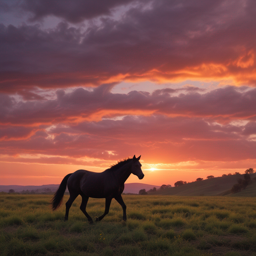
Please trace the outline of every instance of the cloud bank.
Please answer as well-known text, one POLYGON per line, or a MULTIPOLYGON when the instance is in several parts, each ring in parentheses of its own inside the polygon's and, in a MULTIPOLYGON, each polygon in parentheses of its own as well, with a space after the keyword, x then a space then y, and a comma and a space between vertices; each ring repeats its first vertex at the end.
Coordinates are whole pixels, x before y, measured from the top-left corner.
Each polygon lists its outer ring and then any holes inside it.
POLYGON ((36 86, 43 88, 59 88, 86 85, 97 86, 103 83, 125 80, 133 81, 150 80, 159 82, 192 79, 230 80, 234 83, 255 86, 255 43, 254 33, 256 26, 254 21, 256 6, 253 0, 220 1, 212 0, 207 2, 200 0, 192 2, 187 0, 177 1, 148 1, 148 8, 143 8, 143 2, 138 1, 128 8, 127 4, 133 1, 108 1, 104 4, 98 4, 98 1, 34 1, 24 0, 19 7, 31 14, 34 21, 45 17, 52 16, 61 17, 62 21, 57 26, 50 29, 44 29, 40 26, 33 23, 17 26, 1 24, 0 29, 0 49, 1 54, 0 67, 0 92, 14 92, 36 86), (115 19, 112 15, 102 16, 99 22, 94 21, 94 17, 110 13, 111 8, 122 6, 125 11, 115 19), (73 25, 69 22, 84 21, 83 25, 73 25))

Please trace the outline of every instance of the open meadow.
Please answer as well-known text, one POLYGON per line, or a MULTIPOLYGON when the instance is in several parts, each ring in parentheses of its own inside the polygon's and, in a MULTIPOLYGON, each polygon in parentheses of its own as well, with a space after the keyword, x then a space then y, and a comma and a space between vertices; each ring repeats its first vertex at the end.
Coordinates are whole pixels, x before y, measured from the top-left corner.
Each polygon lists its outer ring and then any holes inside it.
MULTIPOLYGON (((90 225, 84 215, 79 209, 81 198, 77 198, 70 210, 69 220, 64 222, 65 203, 68 197, 66 194, 62 206, 57 211, 52 212, 50 206, 51 195, 31 195, 5 194, 1 193, 0 198, 0 254, 5 256, 18 255, 73 255, 100 255, 104 256, 119 255, 130 256, 141 255, 192 255, 224 255, 228 256, 249 255, 256 255, 256 203, 255 198, 221 197, 196 197, 123 195, 124 200, 127 206, 127 213, 128 219, 126 223, 122 221, 122 210, 115 200, 112 201, 109 214, 100 222, 90 225)), ((90 199, 86 210, 94 219, 104 212, 104 199, 90 199)))

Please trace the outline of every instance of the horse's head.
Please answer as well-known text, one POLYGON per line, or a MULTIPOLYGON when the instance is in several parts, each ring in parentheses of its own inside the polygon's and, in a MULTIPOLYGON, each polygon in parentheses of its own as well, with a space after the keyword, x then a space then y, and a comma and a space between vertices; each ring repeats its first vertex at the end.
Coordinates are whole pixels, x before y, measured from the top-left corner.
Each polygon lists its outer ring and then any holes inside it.
POLYGON ((132 173, 138 177, 140 179, 142 179, 144 176, 143 171, 142 173, 141 166, 142 166, 139 161, 141 156, 140 155, 137 159, 135 156, 135 154, 132 160, 132 162, 131 173, 132 173))

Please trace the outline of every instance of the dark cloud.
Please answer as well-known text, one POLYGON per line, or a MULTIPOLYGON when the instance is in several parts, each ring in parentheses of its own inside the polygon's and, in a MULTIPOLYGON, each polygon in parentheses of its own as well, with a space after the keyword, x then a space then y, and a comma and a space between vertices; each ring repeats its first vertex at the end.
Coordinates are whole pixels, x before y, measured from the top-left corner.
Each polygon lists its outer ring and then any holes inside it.
POLYGON ((16 139, 25 139, 31 136, 38 128, 18 126, 0 126, 0 141, 5 140, 16 139))
POLYGON ((157 90, 151 94, 147 92, 137 91, 132 91, 127 94, 115 94, 110 91, 114 84, 106 84, 89 91, 82 88, 76 89, 69 93, 62 90, 56 91, 56 98, 51 100, 43 100, 40 98, 37 100, 23 101, 14 100, 11 96, 1 95, 2 100, 0 118, 2 124, 23 124, 23 125, 72 122, 80 122, 84 119, 91 120, 98 120, 104 117, 113 117, 123 115, 134 115, 163 114, 169 116, 185 116, 207 118, 223 123, 241 119, 248 120, 255 120, 256 116, 256 89, 244 90, 239 90, 231 86, 213 90, 209 92, 201 93, 191 91, 169 89, 157 90), (175 92, 181 92, 178 94, 172 94, 175 92))
MULTIPOLYGON (((18 101, 7 95, 2 95, 1 121, 10 124, 21 123, 25 125, 29 124, 36 127, 40 124, 45 123, 38 131, 30 127, 14 126, 7 130, 5 126, 1 127, 3 141, 0 146, 0 154, 14 155, 20 152, 24 154, 45 154, 51 156, 88 157, 102 159, 110 159, 115 160, 126 157, 135 153, 145 155, 145 161, 177 162, 182 161, 231 161, 234 156, 238 160, 253 159, 256 145, 251 136, 255 134, 255 109, 256 89, 229 87, 218 89, 205 93, 192 92, 184 90, 168 89, 158 90, 152 93, 133 91, 127 94, 112 94, 111 89, 115 84, 106 84, 92 90, 87 90, 80 88, 68 93, 63 90, 57 90, 57 98, 52 100, 44 100, 18 101), (111 119, 104 119, 100 121, 93 121, 102 117, 120 115, 120 113, 125 115, 133 113, 119 120, 111 119), (253 120, 245 125, 231 125, 230 120, 253 120), (147 117, 149 111, 156 114, 147 117), (219 124, 215 122, 219 120, 226 121, 219 124), (136 116, 135 113, 142 113, 146 116, 140 115, 136 116), (89 120, 83 122, 83 118, 89 120)), ((41 158, 39 162, 46 160, 41 158)))
POLYGON ((246 124, 243 131, 243 134, 248 136, 252 135, 256 136, 256 122, 250 122, 246 124))
POLYGON ((140 117, 128 116, 125 117, 121 120, 104 120, 97 122, 83 122, 78 124, 70 125, 67 127, 60 125, 50 130, 50 133, 57 135, 61 133, 77 135, 78 134, 89 134, 94 136, 98 136, 102 138, 108 138, 113 135, 114 138, 120 140, 125 140, 129 137, 129 143, 134 143, 135 145, 140 137, 140 141, 163 141, 165 140, 175 142, 179 142, 184 139, 205 140, 230 140, 239 138, 241 136, 242 128, 227 124, 223 126, 215 124, 212 122, 207 122, 201 119, 182 117, 171 118, 160 115, 153 115, 149 117, 138 116, 140 117))
MULTIPOLYGON (((49 30, 43 30, 39 25, 31 26, 25 25, 18 27, 0 25, 0 92, 13 92, 37 86, 45 88, 57 88, 73 86, 90 85, 97 86, 104 82, 111 82, 125 80, 150 80, 157 81, 195 79, 233 79, 235 83, 242 84, 255 85, 255 31, 254 12, 252 8, 254 4, 252 0, 244 1, 240 0, 232 1, 206 1, 202 0, 192 1, 185 0, 179 1, 172 1, 158 0, 153 2, 148 8, 143 8, 141 4, 138 8, 132 7, 120 19, 103 18, 99 25, 89 22, 85 31, 78 27, 72 27, 63 21, 56 27, 49 30)), ((26 3, 39 10, 34 15, 46 15, 53 5, 62 5, 62 1, 30 1, 26 3), (39 14, 41 9, 43 14, 39 14)), ((70 9, 70 16, 75 17, 67 3, 76 3, 72 1, 65 1, 61 12, 70 9)), ((120 1, 107 1, 106 5, 116 5, 120 1)), ((92 1, 80 2, 86 5, 92 1)))
POLYGON ((110 15, 113 8, 120 6, 126 5, 132 2, 136 2, 136 0, 110 0, 106 1, 96 0, 93 1, 89 0, 57 0, 53 1, 49 0, 23 0, 23 8, 28 11, 32 13, 33 17, 30 19, 34 21, 49 16, 54 16, 62 18, 70 22, 76 23, 88 19, 94 18, 103 15, 110 15))

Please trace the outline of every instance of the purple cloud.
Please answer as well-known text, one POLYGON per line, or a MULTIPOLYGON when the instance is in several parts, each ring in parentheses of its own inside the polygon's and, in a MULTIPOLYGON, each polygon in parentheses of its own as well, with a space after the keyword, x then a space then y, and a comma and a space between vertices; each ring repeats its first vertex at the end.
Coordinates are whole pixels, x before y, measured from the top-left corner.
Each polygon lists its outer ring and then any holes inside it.
MULTIPOLYGON (((104 18, 99 25, 93 23, 87 24, 87 29, 83 30, 79 27, 69 26, 67 22, 62 22, 55 28, 44 30, 39 25, 31 26, 25 25, 18 27, 0 25, 0 92, 14 92, 38 86, 44 88, 60 88, 73 86, 90 85, 97 86, 103 83, 125 80, 142 80, 165 81, 192 79, 233 79, 234 83, 240 84, 255 85, 255 55, 254 32, 256 27, 253 8, 255 4, 252 0, 245 1, 206 1, 200 0, 192 2, 187 0, 179 1, 153 1, 149 8, 144 9, 142 4, 138 8, 132 7, 119 19, 104 18)), ((77 9, 81 5, 89 5, 92 1, 79 1, 78 5, 70 1, 38 1, 28 1, 27 3, 34 11, 36 18, 51 14, 55 9, 50 6, 55 4, 57 9, 65 19, 65 17, 82 18, 77 9), (69 9, 69 3, 75 7, 69 9), (61 4, 64 8, 57 8, 61 4)), ((112 0, 101 6, 108 10, 121 2, 112 0)))
POLYGON ((62 18, 70 22, 75 23, 80 22, 86 19, 90 19, 104 15, 110 15, 113 8, 119 7, 120 6, 124 6, 132 2, 136 2, 136 0, 110 0, 106 1, 96 0, 92 1, 88 0, 59 0, 55 1, 47 0, 24 0, 22 5, 24 9, 30 12, 34 16, 30 19, 34 21, 49 16, 54 16, 62 18))
POLYGON ((146 115, 154 113, 170 116, 184 116, 197 117, 215 120, 222 123, 240 119, 249 120, 255 120, 256 115, 255 111, 256 107, 256 89, 244 90, 239 90, 234 87, 227 87, 213 90, 206 93, 190 92, 178 93, 178 95, 172 93, 178 90, 168 89, 158 90, 152 93, 133 91, 127 94, 114 94, 109 91, 113 84, 107 84, 90 91, 80 88, 74 90, 68 93, 60 89, 56 93, 57 98, 50 100, 43 100, 19 101, 15 101, 11 96, 3 95, 1 96, 3 100, 0 106, 1 111, 0 116, 1 124, 21 124, 25 125, 38 123, 42 124, 70 122, 76 122, 81 119, 94 120, 98 120, 104 117, 123 115, 138 114, 146 115))

